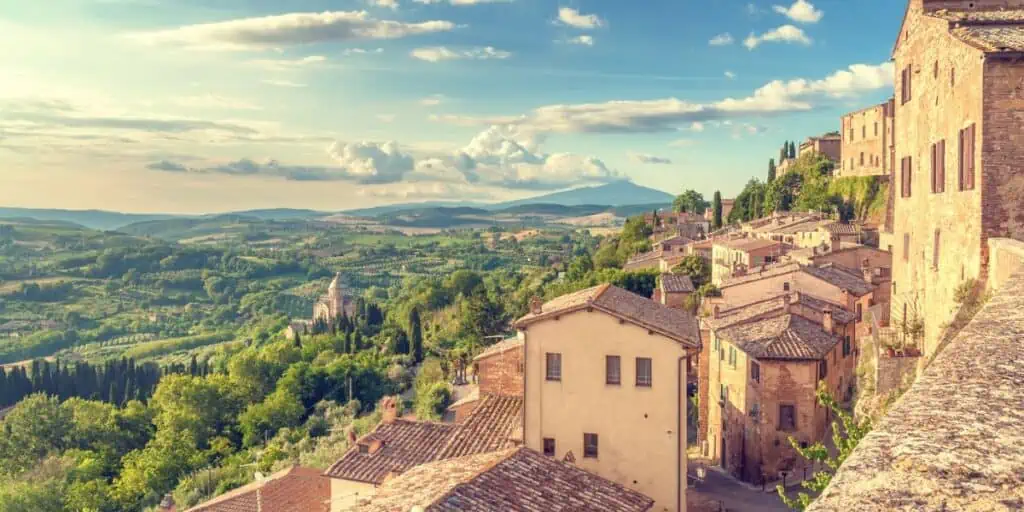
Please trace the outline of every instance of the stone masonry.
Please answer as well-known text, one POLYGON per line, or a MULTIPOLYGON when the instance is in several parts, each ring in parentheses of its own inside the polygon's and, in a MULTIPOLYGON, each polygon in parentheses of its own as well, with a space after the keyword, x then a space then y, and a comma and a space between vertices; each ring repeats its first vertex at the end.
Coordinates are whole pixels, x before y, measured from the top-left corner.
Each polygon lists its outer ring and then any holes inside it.
POLYGON ((865 176, 888 176, 891 168, 892 152, 894 144, 893 136, 895 101, 891 99, 883 103, 847 114, 841 117, 842 159, 837 173, 842 177, 865 176))

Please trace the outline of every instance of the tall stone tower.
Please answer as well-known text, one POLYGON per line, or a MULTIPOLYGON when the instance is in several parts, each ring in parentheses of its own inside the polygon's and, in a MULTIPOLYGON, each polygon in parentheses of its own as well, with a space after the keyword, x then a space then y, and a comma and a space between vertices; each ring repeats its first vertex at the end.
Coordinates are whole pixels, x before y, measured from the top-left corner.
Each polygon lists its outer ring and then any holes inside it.
POLYGON ((342 314, 345 310, 345 295, 343 287, 341 283, 341 274, 339 271, 330 284, 328 291, 328 302, 331 318, 335 318, 342 314))

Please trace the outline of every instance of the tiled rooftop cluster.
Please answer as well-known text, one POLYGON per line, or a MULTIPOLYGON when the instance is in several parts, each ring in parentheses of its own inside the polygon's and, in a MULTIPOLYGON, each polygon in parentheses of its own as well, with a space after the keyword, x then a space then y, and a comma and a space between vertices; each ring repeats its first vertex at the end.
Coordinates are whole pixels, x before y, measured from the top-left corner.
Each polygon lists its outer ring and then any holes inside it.
POLYGON ((568 512, 572 511, 613 512, 643 512, 653 507, 653 500, 639 493, 566 463, 544 456, 524 447, 510 450, 441 461, 420 466, 384 484, 377 495, 361 504, 359 510, 367 512, 387 512, 412 510, 415 505, 425 512, 459 512, 464 511, 497 512, 517 511, 530 512, 568 512))
POLYGON ((688 275, 680 274, 666 274, 668 273, 660 275, 661 283, 661 288, 668 293, 691 293, 695 291, 692 281, 688 275))
POLYGON ((1017 272, 939 355, 846 460, 829 486, 809 509, 814 512, 840 511, 981 510, 1024 510, 1024 345, 1021 341, 1024 333, 1024 272, 1017 272))
POLYGON ((294 467, 271 475, 264 479, 236 489, 187 511, 188 512, 329 512, 330 488, 330 481, 322 476, 320 471, 311 468, 294 467))

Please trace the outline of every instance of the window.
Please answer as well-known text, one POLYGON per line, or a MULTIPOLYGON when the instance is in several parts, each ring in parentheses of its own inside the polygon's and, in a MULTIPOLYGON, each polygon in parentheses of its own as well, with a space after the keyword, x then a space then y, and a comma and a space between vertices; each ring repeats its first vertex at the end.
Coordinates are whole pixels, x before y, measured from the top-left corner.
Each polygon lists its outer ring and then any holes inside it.
POLYGON ((827 359, 823 359, 819 364, 819 380, 822 380, 826 378, 828 373, 828 364, 827 359))
POLYGON ((934 61, 933 72, 933 77, 937 79, 938 78, 939 70, 939 66, 938 61, 934 61))
POLYGON ((728 389, 727 385, 723 384, 720 384, 720 399, 723 403, 728 401, 728 389))
POLYGON ((954 87, 956 82, 955 69, 951 69, 950 74, 950 82, 951 88, 953 85, 954 87))
POLYGON ((760 383, 760 368, 758 363, 752 361, 750 368, 751 376, 751 380, 760 383))
POLYGON ((862 166, 862 168, 865 164, 865 154, 866 153, 862 152, 860 154, 860 166, 862 166))
POLYGON ((879 123, 876 121, 874 124, 874 136, 876 136, 876 138, 879 134, 879 123))
POLYGON ((641 387, 648 387, 652 386, 652 359, 648 358, 636 358, 636 386, 641 387))
POLYGON ((912 181, 912 158, 908 156, 903 158, 901 161, 901 197, 911 197, 912 189, 911 191, 912 181))
POLYGON ((973 124, 968 127, 959 131, 959 163, 958 167, 959 185, 959 190, 973 190, 975 187, 975 125, 973 124))
POLYGON ((720 361, 724 361, 725 359, 725 349, 721 347, 720 346, 719 353, 720 357, 720 361))
POLYGON ((931 171, 932 193, 940 193, 944 192, 945 180, 945 167, 944 163, 945 149, 945 144, 943 140, 931 145, 931 171))
POLYGON ((555 450, 556 452, 555 443, 555 439, 551 438, 543 438, 543 455, 552 457, 555 456, 555 450))
POLYGON ((911 86, 912 66, 908 65, 902 70, 901 77, 901 104, 905 104, 911 100, 911 95, 912 91, 911 86))
POLYGON ((856 321, 860 323, 863 319, 862 303, 856 303, 855 307, 856 313, 856 321))
POLYGON ((862 125, 862 139, 865 139, 866 137, 866 123, 863 127, 862 125))
POLYGON ((932 265, 934 270, 939 270, 940 250, 940 244, 941 234, 940 230, 936 229, 934 233, 933 252, 933 258, 932 265))
POLYGON ((849 130, 848 140, 852 142, 854 139, 854 129, 852 126, 849 130))
POLYGON ((910 236, 909 232, 904 234, 903 253, 903 259, 905 262, 909 261, 910 247, 910 236))
POLYGON ((365 444, 359 444, 358 447, 358 452, 361 454, 368 454, 369 452, 369 445, 365 444))
POLYGON ((560 381, 562 377, 561 366, 561 353, 546 353, 546 380, 551 381, 560 381))
POLYGON ((720 348, 720 342, 717 337, 714 340, 713 346, 713 350, 717 352, 720 348))
POLYGON ((850 336, 845 336, 843 341, 842 350, 843 356, 845 357, 849 356, 852 352, 852 347, 851 340, 850 336))
POLYGON ((791 431, 795 430, 796 426, 795 405, 786 405, 780 404, 779 409, 779 430, 784 431, 791 431))
POLYGON ((790 283, 788 282, 784 282, 783 285, 783 290, 786 291, 790 291, 790 283))
POLYGON ((584 433, 584 458, 598 458, 598 434, 584 433))
POLYGON ((621 361, 620 356, 606 356, 606 384, 613 385, 621 385, 621 361))
POLYGON ((734 347, 730 346, 729 349, 729 362, 728 360, 730 366, 735 369, 737 365, 737 351, 734 347))

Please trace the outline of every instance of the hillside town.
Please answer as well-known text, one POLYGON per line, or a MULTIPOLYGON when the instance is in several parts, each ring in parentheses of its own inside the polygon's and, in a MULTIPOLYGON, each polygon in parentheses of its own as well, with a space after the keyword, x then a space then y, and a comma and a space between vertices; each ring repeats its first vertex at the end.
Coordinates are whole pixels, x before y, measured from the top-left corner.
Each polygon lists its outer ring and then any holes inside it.
MULTIPOLYGON (((307 408, 317 408, 320 436, 341 447, 281 468, 285 455, 242 463, 245 477, 204 486, 202 470, 190 475, 193 501, 186 504, 168 488, 129 498, 160 512, 391 512, 494 511, 694 512, 797 509, 814 511, 1024 511, 1024 298, 1024 0, 910 0, 892 47, 894 91, 884 102, 851 108, 825 133, 804 134, 772 156, 765 190, 690 206, 635 213, 616 234, 592 242, 590 233, 579 235, 595 255, 575 250, 570 236, 544 242, 545 291, 521 298, 524 313, 508 319, 494 299, 517 289, 446 269, 429 278, 449 288, 418 288, 418 301, 437 305, 430 317, 414 307, 401 308, 401 326, 386 321, 367 297, 388 297, 387 286, 349 286, 362 277, 336 266, 289 269, 303 278, 303 299, 270 336, 255 330, 236 344, 240 355, 279 335, 281 346, 220 363, 220 371, 258 375, 279 371, 284 386, 234 390, 266 400, 246 409, 238 436, 246 447, 270 454, 269 439, 290 435, 307 408), (877 198, 805 209, 783 182, 806 174, 820 174, 835 183, 865 184, 877 198), (458 323, 462 329, 434 368, 424 362, 424 334, 440 332, 458 323), (270 408, 288 392, 300 397, 301 412, 270 408), (344 428, 329 429, 331 414, 352 416, 344 428), (622 258, 597 271, 600 250, 622 258), (350 405, 331 410, 320 404, 345 398, 350 405), (432 371, 440 375, 423 387, 416 380, 432 371), (327 334, 341 341, 315 345, 327 334), (373 346, 369 332, 389 345, 373 346), (378 352, 398 356, 381 363, 378 352), (626 245, 627 232, 642 236, 626 245)), ((206 448, 188 456, 229 461, 227 419, 198 426, 206 448)), ((99 386, 119 405, 147 399, 170 401, 168 393, 119 390, 139 383, 128 377, 99 386)), ((0 376, 24 397, 42 377, 37 363, 14 363, 10 378, 0 365, 0 376)), ((43 323, 55 329, 57 319, 0 322, 0 340, 18 340, 43 323)), ((203 377, 218 370, 192 356, 164 379, 203 377)), ((483 244, 518 255, 526 240, 497 233, 483 244)), ((245 287, 190 275, 211 297, 245 287)), ((76 401, 66 365, 45 384, 76 401)), ((203 391, 189 408, 220 409, 213 391, 203 391)), ((158 425, 191 425, 200 421, 185 413, 156 420, 158 425)), ((123 357, 122 370, 110 362, 103 372, 135 375, 135 362, 123 357)), ((92 459, 75 459, 75 472, 97 472, 92 459)), ((269 305, 281 300, 283 284, 261 296, 269 305)), ((109 422, 129 425, 133 417, 118 412, 109 422)), ((378 243, 360 257, 394 250, 378 243)), ((328 262, 344 259, 325 243, 328 262)), ((186 439, 168 441, 170 455, 186 439)), ((300 435, 281 444, 309 444, 300 435)), ((249 298, 247 315, 262 307, 249 298)))
MULTIPOLYGON (((802 155, 820 155, 832 162, 835 177, 873 177, 887 183, 890 191, 881 223, 848 222, 823 212, 780 211, 742 223, 724 224, 736 201, 722 200, 719 211, 647 213, 643 220, 650 232, 651 250, 630 256, 623 268, 659 273, 652 300, 607 283, 544 301, 534 297, 528 314, 514 322, 516 334, 483 350, 473 358, 472 389, 448 408, 447 422, 406 419, 392 397, 381 401, 382 420, 368 435, 351 438, 351 450, 320 475, 298 467, 189 510, 300 510, 388 510, 687 510, 687 493, 699 493, 694 461, 755 487, 805 474, 810 463, 796 449, 832 439, 836 415, 817 401, 821 389, 858 414, 869 414, 868 400, 897 390, 926 393, 909 385, 916 378, 933 380, 938 369, 925 361, 941 361, 958 331, 951 325, 967 292, 1005 278, 1005 257, 992 245, 998 238, 1020 238, 1023 228, 1019 162, 1024 156, 1022 102, 1024 6, 1011 1, 911 1, 894 46, 896 97, 842 116, 835 132, 806 138, 795 155, 786 147, 776 169, 780 176, 802 155), (676 268, 692 256, 705 262, 714 292, 693 300, 701 284, 676 268), (244 508, 260 501, 282 500, 272 508, 244 508), (690 407, 697 407, 695 425, 688 422, 690 407)), ((813 510, 905 510, 915 503, 911 497, 883 497, 851 488, 847 478, 842 488, 827 490, 813 510)), ((336 279, 316 318, 333 316, 343 308, 336 279)), ((994 491, 976 489, 941 502, 951 511, 994 491)), ((1013 372, 1021 373, 1018 348, 1013 372)))

